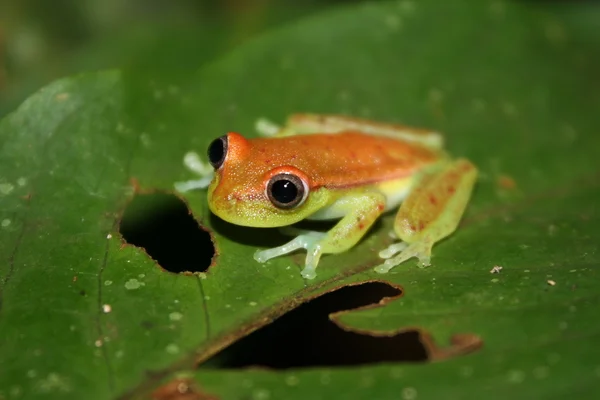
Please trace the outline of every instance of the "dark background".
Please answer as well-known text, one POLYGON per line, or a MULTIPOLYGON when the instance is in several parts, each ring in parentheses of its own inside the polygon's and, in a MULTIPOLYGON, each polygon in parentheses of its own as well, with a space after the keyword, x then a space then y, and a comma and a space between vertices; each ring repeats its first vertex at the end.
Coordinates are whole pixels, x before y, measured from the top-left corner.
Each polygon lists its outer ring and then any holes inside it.
POLYGON ((0 117, 16 107, 26 96, 54 79, 79 72, 109 68, 132 68, 153 75, 175 74, 181 77, 196 70, 204 63, 266 29, 342 4, 356 2, 360 0, 60 0, 0 0, 0 117))
MULTIPOLYGON (((154 76, 175 76, 182 80, 206 62, 257 34, 268 29, 317 12, 323 12, 330 8, 364 0, 0 0, 0 118, 13 109, 28 95, 54 79, 79 72, 109 68, 129 68, 154 76)), ((553 0, 537 1, 529 0, 528 3, 540 3, 544 6, 570 5, 594 2, 590 0, 553 0)), ((600 28, 600 21, 588 21, 589 29, 600 28)))

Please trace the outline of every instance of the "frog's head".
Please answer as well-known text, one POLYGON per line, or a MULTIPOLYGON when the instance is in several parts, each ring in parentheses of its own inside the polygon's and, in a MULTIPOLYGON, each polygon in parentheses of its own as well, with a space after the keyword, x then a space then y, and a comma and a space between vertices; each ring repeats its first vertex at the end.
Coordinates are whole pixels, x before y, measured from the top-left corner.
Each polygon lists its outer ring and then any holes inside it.
POLYGON ((292 165, 277 152, 277 148, 269 145, 269 141, 264 139, 249 140, 236 133, 229 133, 211 142, 208 149, 209 160, 215 170, 215 177, 208 189, 208 202, 210 210, 216 215, 226 221, 238 225, 254 227, 274 227, 290 225, 304 219, 324 206, 327 202, 329 195, 325 188, 315 189, 311 187, 309 176, 297 167, 292 165))

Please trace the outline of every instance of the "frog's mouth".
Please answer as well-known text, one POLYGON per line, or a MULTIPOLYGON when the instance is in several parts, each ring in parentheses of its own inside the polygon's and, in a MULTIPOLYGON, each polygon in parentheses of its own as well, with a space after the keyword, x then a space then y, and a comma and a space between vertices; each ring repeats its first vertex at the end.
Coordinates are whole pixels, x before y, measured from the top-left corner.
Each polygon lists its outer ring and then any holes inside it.
POLYGON ((286 226, 298 222, 305 218, 304 214, 295 210, 281 210, 276 208, 266 200, 248 199, 244 198, 239 195, 233 195, 218 199, 209 191, 208 195, 210 200, 208 202, 210 211, 218 217, 227 222, 240 226, 262 228, 269 228, 286 226))

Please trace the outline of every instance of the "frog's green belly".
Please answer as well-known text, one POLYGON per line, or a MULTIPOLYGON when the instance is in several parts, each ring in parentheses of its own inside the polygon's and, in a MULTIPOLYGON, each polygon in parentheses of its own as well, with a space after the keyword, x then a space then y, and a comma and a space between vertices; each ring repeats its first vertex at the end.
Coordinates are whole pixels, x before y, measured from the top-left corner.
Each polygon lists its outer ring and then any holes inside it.
MULTIPOLYGON (((358 189, 348 189, 345 193, 361 192, 367 190, 372 190, 380 192, 384 194, 386 198, 386 205, 385 212, 397 208, 400 204, 407 196, 410 191, 414 177, 410 176, 371 185, 367 187, 358 189)), ((357 198, 350 198, 350 196, 342 196, 330 205, 323 208, 306 218, 310 220, 323 220, 338 219, 346 215, 347 211, 353 205, 349 202, 355 202, 357 198)))

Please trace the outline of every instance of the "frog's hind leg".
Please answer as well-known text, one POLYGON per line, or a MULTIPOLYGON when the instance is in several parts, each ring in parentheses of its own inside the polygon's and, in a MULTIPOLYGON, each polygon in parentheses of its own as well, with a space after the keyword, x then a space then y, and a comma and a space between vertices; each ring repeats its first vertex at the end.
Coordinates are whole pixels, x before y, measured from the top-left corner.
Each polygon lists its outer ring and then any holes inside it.
POLYGON ((331 130, 324 126, 309 122, 315 118, 307 117, 310 121, 304 121, 304 115, 296 114, 298 115, 293 115, 289 118, 284 126, 281 126, 274 122, 264 117, 258 118, 255 122, 255 129, 262 137, 280 137, 297 135, 302 134, 330 133, 331 130))
POLYGON ((476 168, 468 160, 460 159, 446 165, 440 169, 421 178, 403 203, 396 216, 394 227, 397 237, 404 242, 393 244, 388 248, 380 252, 380 256, 387 259, 384 263, 375 268, 376 272, 386 273, 393 267, 413 257, 417 257, 423 266, 430 266, 431 249, 434 244, 455 231, 468 203, 477 174, 476 168))
POLYGON ((274 122, 266 118, 262 117, 255 120, 255 129, 258 134, 265 137, 284 136, 282 133, 282 127, 274 122))

